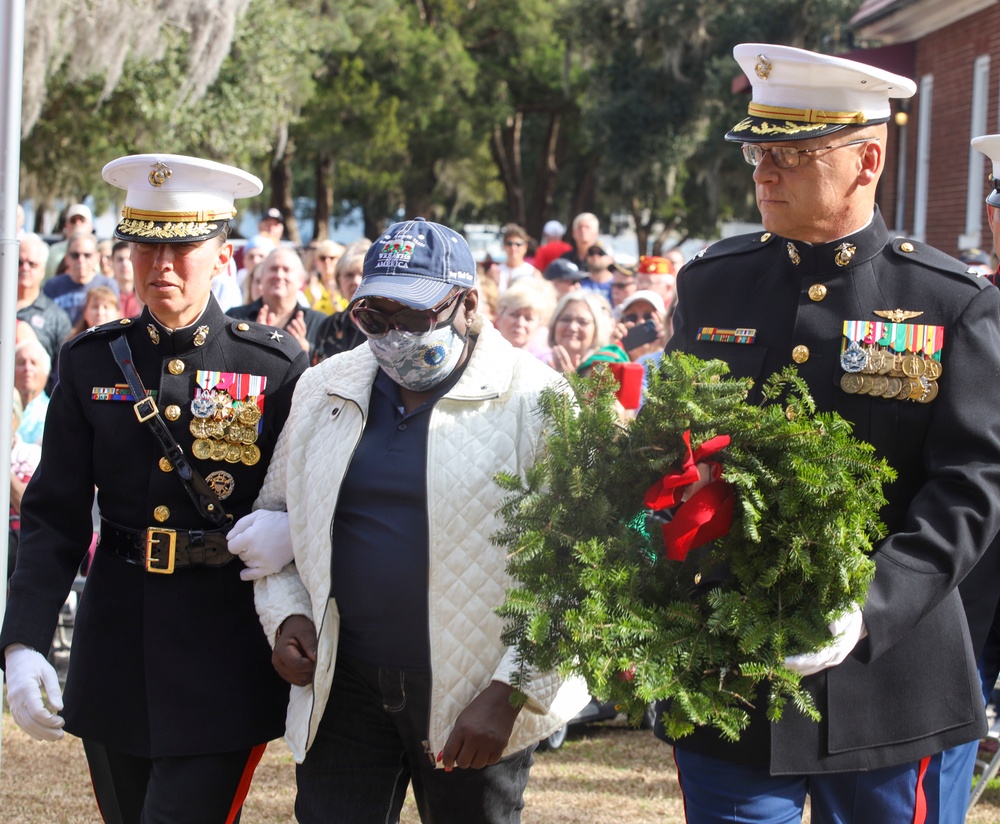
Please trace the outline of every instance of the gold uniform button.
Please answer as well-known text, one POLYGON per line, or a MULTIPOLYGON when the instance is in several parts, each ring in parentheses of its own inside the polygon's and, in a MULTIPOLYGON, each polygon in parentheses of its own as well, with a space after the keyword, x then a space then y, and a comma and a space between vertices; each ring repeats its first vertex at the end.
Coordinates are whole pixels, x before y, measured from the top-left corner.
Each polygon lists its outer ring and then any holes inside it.
POLYGON ((240 323, 236 328, 240 331, 248 331, 250 327, 247 323, 240 323))
POLYGON ((170 509, 162 504, 154 509, 154 518, 157 522, 162 523, 166 521, 170 516, 170 509))
POLYGON ((795 363, 802 364, 808 361, 810 354, 808 347, 802 345, 798 345, 793 348, 792 357, 795 363))
POLYGON ((168 364, 168 371, 173 375, 179 375, 183 373, 185 369, 185 365, 183 361, 179 359, 171 359, 168 364))
POLYGON ((914 247, 912 243, 908 242, 903 242, 900 246, 900 250, 903 252, 910 253, 914 251, 914 247))
POLYGON ((173 467, 169 460, 165 457, 160 457, 158 464, 160 469, 164 472, 169 472, 173 470, 173 467))
POLYGON ((822 284, 815 284, 810 286, 808 292, 810 299, 816 302, 822 301, 826 296, 828 291, 826 286, 822 284))
POLYGON ((165 409, 164 413, 167 419, 171 421, 177 421, 181 415, 181 410, 179 406, 175 405, 170 405, 165 409))

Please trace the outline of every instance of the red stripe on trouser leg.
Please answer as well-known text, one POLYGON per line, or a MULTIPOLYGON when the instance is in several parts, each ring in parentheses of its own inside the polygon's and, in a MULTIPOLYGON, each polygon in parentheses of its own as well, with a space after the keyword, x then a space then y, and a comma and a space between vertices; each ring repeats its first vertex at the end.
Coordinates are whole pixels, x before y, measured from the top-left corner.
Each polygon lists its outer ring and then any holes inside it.
POLYGON ((685 822, 688 822, 687 811, 686 798, 684 794, 679 766, 676 759, 676 747, 671 746, 671 750, 677 773, 678 784, 681 791, 685 817, 685 822))
POLYGON ((925 824, 927 817, 927 803, 923 785, 923 781, 931 759, 929 756, 920 760, 915 791, 915 799, 913 824, 925 824))
POLYGON ((243 805, 248 794, 254 773, 266 749, 267 743, 255 746, 251 750, 234 798, 230 811, 224 824, 233 824, 243 805))

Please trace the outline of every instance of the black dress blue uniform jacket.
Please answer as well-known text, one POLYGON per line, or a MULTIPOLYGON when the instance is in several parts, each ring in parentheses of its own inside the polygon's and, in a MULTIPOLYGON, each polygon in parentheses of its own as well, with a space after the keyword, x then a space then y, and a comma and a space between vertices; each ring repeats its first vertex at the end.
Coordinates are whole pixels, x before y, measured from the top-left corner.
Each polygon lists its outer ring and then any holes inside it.
MULTIPOLYGON (((0 640, 0 649, 18 641, 45 653, 49 648, 59 612, 91 541, 94 487, 102 517, 131 530, 159 526, 181 530, 212 529, 191 501, 173 468, 161 466, 163 452, 146 424, 139 423, 131 402, 94 399, 94 389, 126 382, 109 347, 109 338, 124 333, 144 388, 158 391, 155 400, 171 432, 202 477, 219 470, 231 474, 234 487, 222 504, 235 520, 251 511, 289 407, 295 381, 306 365, 306 355, 288 334, 275 340, 272 328, 228 318, 213 299, 194 325, 170 334, 145 309, 138 319, 114 322, 87 331, 65 345, 59 361, 59 380, 48 409, 41 462, 23 498, 21 539, 0 640), (252 465, 193 458, 190 425, 198 369, 266 377, 258 462, 252 465), (208 330, 200 346, 195 340, 199 326, 208 330)), ((272 670, 270 649, 254 608, 252 583, 240 580, 241 563, 237 558, 223 567, 186 567, 168 575, 148 572, 98 546, 78 608, 63 712, 67 732, 143 758, 236 751, 282 736, 289 686, 272 670)))
POLYGON ((843 664, 803 679, 824 718, 813 724, 789 705, 779 723, 770 724, 759 709, 737 745, 703 729, 676 742, 677 746, 787 774, 872 769, 911 761, 985 735, 986 725, 968 629, 957 587, 991 542, 1000 525, 1000 294, 949 256, 917 242, 891 238, 877 209, 869 226, 849 237, 817 247, 764 233, 720 241, 680 271, 673 336, 665 349, 728 361, 733 375, 756 380, 749 400, 760 401, 758 387, 766 377, 792 363, 796 346, 800 369, 821 411, 835 411, 854 424, 854 435, 873 444, 899 475, 885 490, 889 502, 881 514, 890 534, 875 549, 876 574, 862 612, 868 633, 843 664), (922 313, 905 322, 944 327, 939 394, 929 404, 850 393, 840 387, 844 320, 882 320, 873 312, 898 310, 922 313), (755 329, 752 344, 699 341, 700 327, 755 329), (846 241, 855 251, 845 265, 837 264, 837 253, 846 241))

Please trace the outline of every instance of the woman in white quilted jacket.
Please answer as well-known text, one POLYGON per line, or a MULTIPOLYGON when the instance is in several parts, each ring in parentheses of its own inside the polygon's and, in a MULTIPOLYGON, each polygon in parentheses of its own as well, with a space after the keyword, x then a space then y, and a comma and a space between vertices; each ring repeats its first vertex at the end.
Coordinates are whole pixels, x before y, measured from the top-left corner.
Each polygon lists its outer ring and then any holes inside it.
POLYGON ((295 812, 299 822, 395 822, 410 782, 424 823, 518 822, 535 744, 567 721, 588 700, 578 687, 561 687, 554 673, 534 673, 518 694, 511 685, 520 663, 501 640, 502 622, 495 614, 508 586, 504 553, 489 540, 500 525, 495 514, 503 494, 492 479, 498 471, 524 473, 543 447, 537 394, 563 379, 528 353, 513 349, 491 325, 476 316, 475 262, 464 239, 442 226, 419 219, 396 224, 370 247, 350 311, 369 343, 323 362, 302 376, 255 511, 230 533, 230 550, 243 558, 255 583, 256 603, 278 673, 292 684, 285 736, 298 763, 295 812))

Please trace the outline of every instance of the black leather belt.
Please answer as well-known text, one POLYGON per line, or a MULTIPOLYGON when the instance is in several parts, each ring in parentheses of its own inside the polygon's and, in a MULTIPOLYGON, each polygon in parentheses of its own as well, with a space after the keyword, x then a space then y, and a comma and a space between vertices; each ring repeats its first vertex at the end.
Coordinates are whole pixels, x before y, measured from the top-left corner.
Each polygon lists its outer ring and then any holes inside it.
POLYGON ((149 573, 171 574, 176 569, 195 566, 220 567, 229 563, 235 556, 228 551, 226 530, 178 530, 156 527, 139 530, 122 527, 102 518, 99 547, 131 563, 144 567, 149 573))

